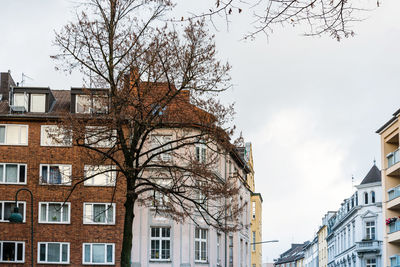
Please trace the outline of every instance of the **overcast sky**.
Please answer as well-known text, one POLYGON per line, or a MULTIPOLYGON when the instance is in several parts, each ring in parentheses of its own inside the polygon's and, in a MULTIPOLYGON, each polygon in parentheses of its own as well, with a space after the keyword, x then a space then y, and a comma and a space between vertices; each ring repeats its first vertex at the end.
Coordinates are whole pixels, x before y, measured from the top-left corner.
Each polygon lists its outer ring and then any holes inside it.
MULTIPOLYGON (((372 166, 375 157, 380 168, 380 153, 379 136, 374 132, 399 108, 400 90, 400 45, 400 1, 385 0, 378 9, 367 14, 368 19, 355 25, 356 36, 338 43, 328 37, 316 38, 303 37, 301 29, 292 27, 276 28, 268 40, 261 35, 254 41, 242 42, 238 40, 251 28, 246 11, 234 18, 228 30, 221 23, 216 33, 217 45, 221 58, 229 60, 233 68, 232 73, 234 88, 224 96, 226 100, 236 102, 236 125, 247 141, 252 141, 255 164, 257 191, 263 195, 263 240, 279 239, 280 243, 264 244, 263 249, 263 260, 270 262, 290 247, 290 243, 310 240, 320 225, 322 216, 329 210, 337 210, 342 200, 350 196, 353 190, 351 178, 353 174, 357 185, 372 166)), ((21 81, 22 72, 34 80, 25 79, 25 85, 36 86, 48 86, 54 89, 68 89, 73 86, 81 86, 81 80, 78 74, 70 76, 54 71, 54 65, 49 56, 57 51, 51 44, 54 37, 53 31, 59 29, 71 16, 71 2, 63 0, 19 1, 3 0, 0 12, 0 72, 11 70, 14 80, 21 81)), ((186 1, 191 6, 200 1, 186 1)), ((181 10, 185 10, 186 6, 180 6, 181 10)))

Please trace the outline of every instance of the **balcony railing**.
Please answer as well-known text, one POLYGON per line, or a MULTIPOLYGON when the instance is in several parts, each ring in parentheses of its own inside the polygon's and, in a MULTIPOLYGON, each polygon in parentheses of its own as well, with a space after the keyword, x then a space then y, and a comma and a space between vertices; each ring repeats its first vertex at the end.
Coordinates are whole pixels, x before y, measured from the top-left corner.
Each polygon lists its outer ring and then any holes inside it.
POLYGON ((379 251, 382 241, 374 240, 363 240, 365 241, 357 242, 356 243, 356 251, 359 252, 375 251, 379 251))
POLYGON ((395 199, 395 198, 400 197, 400 184, 399 186, 392 188, 388 190, 388 197, 389 201, 395 199))
POLYGON ((397 220, 396 222, 389 224, 389 233, 391 233, 395 232, 400 231, 400 220, 397 220))
POLYGON ((400 149, 398 149, 395 151, 390 153, 386 156, 388 161, 388 168, 392 166, 400 161, 400 149))
POLYGON ((400 255, 396 255, 398 254, 391 256, 390 259, 390 267, 396 267, 400 266, 400 255))

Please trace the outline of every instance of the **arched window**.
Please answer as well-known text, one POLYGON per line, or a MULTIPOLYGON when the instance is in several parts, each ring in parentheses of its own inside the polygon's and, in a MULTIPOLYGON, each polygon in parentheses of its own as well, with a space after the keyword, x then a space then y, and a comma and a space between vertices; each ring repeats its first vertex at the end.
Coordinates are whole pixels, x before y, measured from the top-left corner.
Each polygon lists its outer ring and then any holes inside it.
POLYGON ((367 204, 368 204, 368 194, 366 191, 364 194, 364 203, 367 204))
POLYGON ((371 203, 375 203, 375 193, 373 190, 371 193, 371 203))

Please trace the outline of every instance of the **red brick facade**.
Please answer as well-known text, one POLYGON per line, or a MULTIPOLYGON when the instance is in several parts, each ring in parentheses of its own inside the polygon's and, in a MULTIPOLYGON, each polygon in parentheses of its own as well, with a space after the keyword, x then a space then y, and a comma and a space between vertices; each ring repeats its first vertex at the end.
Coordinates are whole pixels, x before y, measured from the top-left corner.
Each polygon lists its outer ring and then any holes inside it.
MULTIPOLYGON (((83 184, 78 185, 76 189, 68 201, 71 203, 70 224, 47 224, 39 223, 39 202, 63 202, 73 186, 55 185, 40 185, 39 180, 39 164, 72 164, 72 176, 83 175, 85 159, 85 153, 81 153, 80 148, 74 147, 48 147, 40 146, 40 137, 41 125, 48 124, 44 121, 36 121, 32 120, 9 121, 1 120, 0 124, 7 124, 14 123, 28 125, 28 146, 20 146, 0 145, 0 163, 22 163, 27 164, 27 185, 0 184, 0 201, 13 201, 17 190, 21 188, 28 188, 33 192, 34 198, 33 208, 34 212, 34 266, 58 266, 62 264, 37 264, 37 250, 38 242, 70 242, 69 256, 70 266, 82 266, 83 243, 115 243, 115 266, 119 266, 119 257, 121 250, 124 213, 124 187, 119 180, 114 202, 116 206, 115 225, 83 225, 83 202, 111 202, 113 187, 84 186, 83 184)), ((25 263, 13 264, 0 262, 0 266, 30 266, 31 259, 30 226, 31 215, 30 198, 28 192, 21 191, 18 197, 18 201, 26 201, 26 223, 19 224, 0 222, 0 241, 25 241, 25 263)))

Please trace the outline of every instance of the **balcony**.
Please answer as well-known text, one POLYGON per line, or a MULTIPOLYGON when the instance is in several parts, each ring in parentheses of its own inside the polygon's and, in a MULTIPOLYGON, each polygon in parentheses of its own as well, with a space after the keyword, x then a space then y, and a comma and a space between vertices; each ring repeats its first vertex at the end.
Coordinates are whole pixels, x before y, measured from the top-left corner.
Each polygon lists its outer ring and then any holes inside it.
POLYGON ((391 256, 390 257, 390 267, 399 267, 400 265, 400 255, 396 255, 398 254, 391 256))
POLYGON ((400 149, 398 149, 395 151, 390 153, 386 156, 387 158, 388 166, 386 172, 387 175, 396 176, 400 176, 400 164, 398 164, 400 161, 400 149))
POLYGON ((397 220, 396 222, 389 224, 388 241, 390 243, 396 242, 400 242, 400 220, 397 220))
POLYGON ((356 252, 359 254, 363 253, 376 252, 380 252, 381 248, 382 241, 374 240, 363 240, 365 241, 357 242, 356 243, 356 252))
POLYGON ((400 184, 399 186, 392 188, 388 190, 388 199, 387 208, 395 210, 396 209, 400 209, 400 184))

